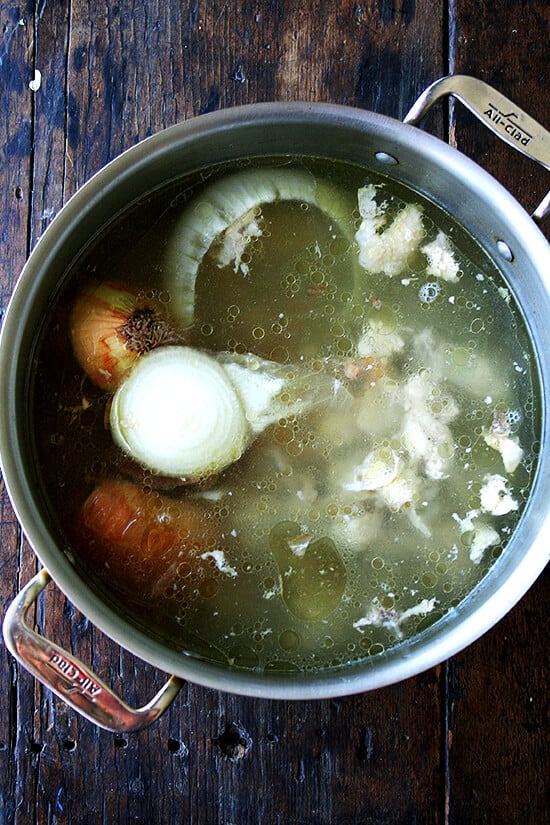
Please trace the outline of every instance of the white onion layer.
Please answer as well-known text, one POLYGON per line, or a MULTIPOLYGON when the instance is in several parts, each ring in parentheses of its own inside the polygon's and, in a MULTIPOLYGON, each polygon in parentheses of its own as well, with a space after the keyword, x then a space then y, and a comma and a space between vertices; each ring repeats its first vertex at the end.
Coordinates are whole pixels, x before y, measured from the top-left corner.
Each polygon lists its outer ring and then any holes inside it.
POLYGON ((317 207, 333 221, 336 229, 353 243, 355 230, 353 215, 355 202, 324 181, 317 181, 309 172, 302 170, 265 167, 245 170, 221 179, 208 187, 186 208, 177 220, 172 238, 168 245, 164 264, 166 275, 165 283, 172 296, 172 309, 184 324, 191 325, 194 319, 195 283, 200 263, 215 239, 251 210, 264 204, 280 201, 295 201, 307 203, 317 207))
POLYGON ((248 444, 249 428, 239 397, 224 370, 213 358, 199 351, 186 347, 170 346, 153 350, 142 357, 127 380, 120 386, 113 398, 110 416, 110 422, 114 440, 128 455, 155 472, 173 477, 199 478, 218 472, 239 458, 248 444))

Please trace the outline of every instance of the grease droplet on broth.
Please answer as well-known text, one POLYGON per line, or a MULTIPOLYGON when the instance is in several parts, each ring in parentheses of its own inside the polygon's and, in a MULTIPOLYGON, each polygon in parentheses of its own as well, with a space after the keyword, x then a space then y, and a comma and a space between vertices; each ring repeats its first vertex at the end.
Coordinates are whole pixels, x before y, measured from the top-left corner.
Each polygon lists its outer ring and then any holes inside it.
POLYGON ((270 546, 279 570, 284 601, 291 614, 302 621, 318 621, 329 616, 340 602, 344 591, 346 575, 344 567, 333 541, 326 537, 316 538, 308 534, 304 534, 299 525, 288 522, 280 524, 273 528, 270 537, 270 546))

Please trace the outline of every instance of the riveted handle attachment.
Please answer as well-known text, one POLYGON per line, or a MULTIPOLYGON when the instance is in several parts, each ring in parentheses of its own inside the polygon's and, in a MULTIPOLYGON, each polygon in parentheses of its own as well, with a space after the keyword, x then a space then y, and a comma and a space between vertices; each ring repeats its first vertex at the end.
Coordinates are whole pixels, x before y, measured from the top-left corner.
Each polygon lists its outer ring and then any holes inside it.
POLYGON ((101 727, 114 732, 127 732, 139 729, 157 720, 171 703, 185 682, 173 675, 151 701, 140 709, 132 709, 127 705, 83 663, 59 646, 33 631, 26 622, 26 613, 50 581, 50 576, 43 568, 19 593, 9 607, 3 623, 3 633, 7 647, 17 660, 48 688, 79 713, 101 727))
MULTIPOLYGON (((450 75, 434 82, 421 94, 404 119, 404 123, 417 125, 432 106, 443 97, 451 95, 458 99, 490 129, 504 141, 550 171, 550 133, 511 101, 495 89, 479 79, 463 75, 450 75)), ((540 221, 550 213, 550 191, 532 214, 535 220, 540 221)))

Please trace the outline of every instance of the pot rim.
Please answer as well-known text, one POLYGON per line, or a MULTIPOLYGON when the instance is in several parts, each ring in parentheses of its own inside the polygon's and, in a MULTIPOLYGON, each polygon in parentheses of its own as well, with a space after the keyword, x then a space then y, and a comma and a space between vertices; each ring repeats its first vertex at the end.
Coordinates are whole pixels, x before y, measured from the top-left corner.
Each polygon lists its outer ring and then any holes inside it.
MULTIPOLYGON (((35 498, 29 496, 29 472, 24 465, 19 441, 23 435, 15 411, 16 388, 21 386, 21 366, 12 354, 18 350, 36 302, 44 301, 44 278, 66 242, 74 222, 82 220, 115 190, 120 191, 126 182, 183 151, 212 134, 227 136, 231 147, 235 128, 260 130, 283 121, 296 125, 305 122, 320 129, 345 128, 360 138, 369 129, 387 154, 399 157, 404 150, 413 151, 426 161, 465 182, 472 196, 504 203, 502 223, 537 260, 546 261, 550 273, 550 246, 534 222, 510 193, 476 163, 438 138, 383 115, 336 104, 291 102, 250 104, 202 115, 164 129, 123 152, 91 177, 65 204, 38 242, 23 269, 8 306, 0 336, 0 374, 4 375, 0 396, 5 412, 0 422, 0 463, 13 508, 33 549, 65 595, 104 633, 150 664, 204 686, 262 698, 315 699, 356 693, 388 685, 425 671, 472 643, 505 615, 535 581, 549 559, 544 535, 550 528, 550 512, 543 512, 535 494, 543 477, 550 477, 550 458, 547 454, 548 428, 546 404, 542 403, 541 454, 531 495, 507 548, 478 586, 455 608, 422 633, 374 657, 335 669, 308 674, 247 671, 207 662, 171 649, 133 625, 111 607, 75 573, 68 557, 45 524, 35 498), (514 555, 520 531, 528 537, 528 548, 518 560, 514 555), (499 582, 497 576, 504 569, 505 578, 499 582)), ((546 399, 550 372, 541 350, 537 352, 542 399, 546 399)), ((550 308, 550 282, 542 274, 544 291, 550 308)), ((373 154, 364 165, 374 167, 373 154)), ((422 194, 430 195, 428 179, 422 194)), ((498 235, 490 239, 495 252, 498 235)), ((183 174, 174 166, 174 179, 183 174)), ((392 173, 383 163, 377 168, 392 173)), ((170 182, 165 176, 159 186, 170 182)))

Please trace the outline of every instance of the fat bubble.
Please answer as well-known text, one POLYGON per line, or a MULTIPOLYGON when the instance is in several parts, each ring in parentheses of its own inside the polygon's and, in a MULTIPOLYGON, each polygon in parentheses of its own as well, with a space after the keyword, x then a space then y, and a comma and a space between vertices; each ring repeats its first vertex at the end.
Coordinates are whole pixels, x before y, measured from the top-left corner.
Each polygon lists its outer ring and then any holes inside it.
POLYGON ((441 291, 441 286, 436 282, 428 282, 420 287, 419 292, 419 298, 422 303, 431 303, 436 300, 441 291))

